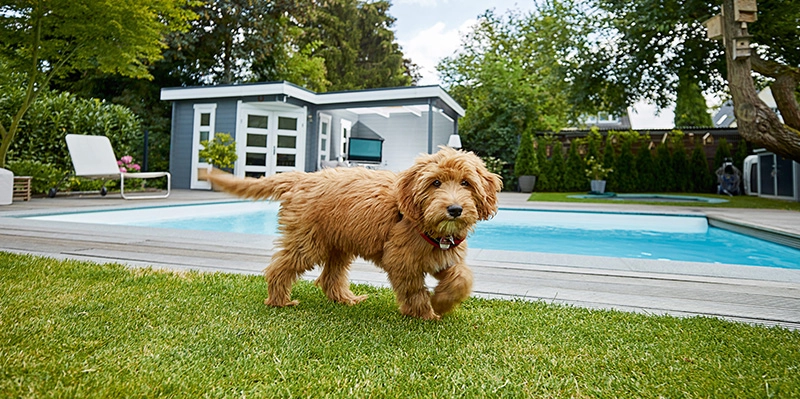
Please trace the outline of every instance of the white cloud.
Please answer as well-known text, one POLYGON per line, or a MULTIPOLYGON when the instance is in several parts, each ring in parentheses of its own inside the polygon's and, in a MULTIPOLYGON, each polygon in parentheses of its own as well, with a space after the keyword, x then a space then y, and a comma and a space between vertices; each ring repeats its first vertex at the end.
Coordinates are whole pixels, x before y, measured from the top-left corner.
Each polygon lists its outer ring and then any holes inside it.
POLYGON ((419 85, 434 85, 440 83, 438 75, 436 71, 436 66, 442 59, 451 55, 460 47, 461 41, 461 34, 467 32, 476 21, 473 19, 465 21, 459 28, 448 30, 444 22, 437 22, 432 26, 419 32, 409 40, 405 41, 399 41, 405 55, 415 63, 421 67, 420 71, 422 75, 419 85))

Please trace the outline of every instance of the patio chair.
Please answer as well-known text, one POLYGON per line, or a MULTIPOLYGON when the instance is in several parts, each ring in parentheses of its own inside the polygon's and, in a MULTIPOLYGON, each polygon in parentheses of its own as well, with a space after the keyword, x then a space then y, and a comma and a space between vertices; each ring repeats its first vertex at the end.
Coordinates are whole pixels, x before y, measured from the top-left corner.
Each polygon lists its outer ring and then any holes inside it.
MULTIPOLYGON (((111 144, 108 138, 104 136, 99 136, 68 134, 66 140, 71 159, 75 170, 74 176, 84 177, 91 179, 104 179, 100 193, 103 197, 108 193, 105 184, 105 180, 120 180, 120 190, 122 198, 129 199, 166 198, 170 195, 171 183, 171 176, 169 172, 151 172, 133 173, 121 172, 111 144), (142 179, 167 177, 167 186, 165 194, 160 193, 156 195, 130 195, 125 192, 125 179, 142 179)), ((50 198, 54 197, 57 191, 57 187, 53 187, 48 194, 50 198)))

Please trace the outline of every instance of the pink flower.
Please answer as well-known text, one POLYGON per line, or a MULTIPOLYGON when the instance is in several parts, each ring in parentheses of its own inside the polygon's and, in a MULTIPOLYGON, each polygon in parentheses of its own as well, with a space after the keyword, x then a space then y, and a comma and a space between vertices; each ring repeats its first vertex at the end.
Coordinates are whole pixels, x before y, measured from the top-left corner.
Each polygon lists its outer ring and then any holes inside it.
POLYGON ((121 167, 119 168, 120 172, 125 173, 127 173, 127 171, 125 167, 121 167))
POLYGON ((122 166, 125 164, 120 160, 117 161, 118 166, 122 166))
POLYGON ((136 171, 140 171, 141 169, 140 165, 136 164, 133 164, 129 165, 130 168, 136 171))
POLYGON ((127 164, 131 163, 133 160, 132 156, 128 155, 121 157, 121 161, 127 164))

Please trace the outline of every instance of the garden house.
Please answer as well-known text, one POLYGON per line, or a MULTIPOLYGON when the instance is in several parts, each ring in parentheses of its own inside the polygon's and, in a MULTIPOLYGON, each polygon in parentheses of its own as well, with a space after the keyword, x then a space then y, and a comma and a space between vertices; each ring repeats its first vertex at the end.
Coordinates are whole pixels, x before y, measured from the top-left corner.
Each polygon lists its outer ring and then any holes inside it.
POLYGON ((172 102, 170 169, 174 188, 208 189, 211 185, 197 179, 198 170, 209 165, 197 154, 201 149, 201 141, 213 139, 216 133, 228 133, 235 139, 238 158, 233 169, 234 175, 257 177, 288 171, 314 171, 326 166, 357 165, 399 171, 409 167, 420 153, 433 153, 441 145, 458 146, 458 119, 464 115, 464 109, 439 86, 403 87, 368 90, 316 93, 287 82, 164 88, 160 99, 172 102))

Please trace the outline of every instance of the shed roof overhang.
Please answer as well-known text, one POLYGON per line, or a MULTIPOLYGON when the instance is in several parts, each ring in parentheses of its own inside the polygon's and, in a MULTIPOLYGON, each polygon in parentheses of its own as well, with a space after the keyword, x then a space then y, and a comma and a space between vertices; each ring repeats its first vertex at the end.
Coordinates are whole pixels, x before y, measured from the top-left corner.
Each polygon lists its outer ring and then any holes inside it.
POLYGON ((291 83, 283 81, 278 82, 225 85, 164 88, 161 91, 161 100, 168 101, 193 100, 219 98, 233 98, 273 96, 287 96, 324 108, 396 107, 398 106, 427 104, 441 108, 444 113, 449 115, 454 119, 464 116, 465 111, 441 86, 416 86, 322 93, 316 93, 300 87, 291 83))

